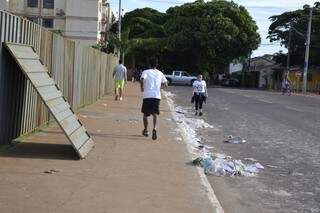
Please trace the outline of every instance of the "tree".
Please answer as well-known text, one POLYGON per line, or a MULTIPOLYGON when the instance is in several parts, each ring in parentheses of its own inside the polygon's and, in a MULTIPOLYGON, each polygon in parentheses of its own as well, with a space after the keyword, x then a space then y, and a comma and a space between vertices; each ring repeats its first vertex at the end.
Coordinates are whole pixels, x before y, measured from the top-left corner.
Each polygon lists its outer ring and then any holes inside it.
POLYGON ((145 8, 141 9, 137 9, 128 13, 126 13, 122 20, 123 20, 122 25, 123 27, 122 38, 120 42, 115 35, 119 32, 117 28, 118 22, 114 23, 111 29, 113 36, 111 36, 110 45, 116 47, 121 48, 125 53, 130 60, 131 57, 131 66, 135 67, 137 62, 139 67, 143 67, 146 62, 145 60, 146 56, 159 55, 162 49, 165 45, 165 36, 164 32, 163 25, 165 21, 165 14, 150 8, 145 8))
MULTIPOLYGON (((182 53, 185 57, 194 59, 192 61, 196 66, 196 72, 203 72, 212 76, 215 73, 220 72, 234 59, 241 57, 246 57, 253 50, 257 48, 260 42, 260 37, 257 31, 258 28, 245 8, 234 3, 221 0, 215 0, 207 2, 199 0, 192 3, 188 3, 181 6, 170 8, 167 12, 168 20, 166 21, 165 28, 168 41, 168 49, 173 52, 178 53, 182 53)), ((177 63, 183 64, 184 60, 177 63)))
MULTIPOLYGON (((169 8, 165 14, 149 8, 138 9, 125 14, 123 21, 123 28, 126 33, 128 30, 128 49, 127 53, 139 64, 143 64, 146 56, 158 56, 161 61, 162 68, 167 70, 176 69, 183 69, 195 73, 201 72, 208 76, 223 71, 226 66, 234 59, 242 57, 247 57, 253 50, 257 48, 260 42, 260 37, 257 31, 258 28, 245 8, 234 3, 223 0, 213 0, 209 2, 199 0, 193 3, 188 3, 180 6, 169 8)), ((116 23, 112 28, 116 34, 116 23)))
MULTIPOLYGON (((296 65, 303 66, 304 62, 305 52, 305 45, 308 23, 310 6, 306 5, 302 9, 286 12, 275 16, 271 16, 270 19, 272 22, 269 28, 269 33, 268 37, 271 42, 278 41, 284 46, 288 49, 289 33, 289 29, 292 28, 291 41, 290 50, 291 48, 291 65, 295 66, 296 65), (303 37, 301 33, 305 35, 303 37)), ((320 55, 320 3, 316 1, 315 6, 313 11, 312 30, 311 38, 310 55, 310 65, 320 65, 320 61, 318 59, 320 55)), ((279 53, 274 57, 277 61, 282 63, 285 67, 287 54, 279 53)))

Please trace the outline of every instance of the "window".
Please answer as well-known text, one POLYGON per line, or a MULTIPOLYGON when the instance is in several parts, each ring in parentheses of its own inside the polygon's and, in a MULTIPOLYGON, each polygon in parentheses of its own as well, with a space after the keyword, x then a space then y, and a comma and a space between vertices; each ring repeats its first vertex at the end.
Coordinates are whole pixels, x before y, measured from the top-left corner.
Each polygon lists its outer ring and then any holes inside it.
POLYGON ((174 76, 180 76, 180 72, 174 72, 174 76))
POLYGON ((38 18, 36 17, 27 17, 28 20, 38 24, 38 18))
POLYGON ((27 3, 27 7, 31 7, 34 8, 38 7, 38 0, 28 0, 27 3))
POLYGON ((53 28, 53 19, 43 19, 42 22, 42 26, 46 28, 53 28))
POLYGON ((184 72, 183 71, 182 76, 189 76, 188 73, 184 72))
POLYGON ((54 9, 54 0, 44 0, 43 3, 43 8, 48 9, 54 9))

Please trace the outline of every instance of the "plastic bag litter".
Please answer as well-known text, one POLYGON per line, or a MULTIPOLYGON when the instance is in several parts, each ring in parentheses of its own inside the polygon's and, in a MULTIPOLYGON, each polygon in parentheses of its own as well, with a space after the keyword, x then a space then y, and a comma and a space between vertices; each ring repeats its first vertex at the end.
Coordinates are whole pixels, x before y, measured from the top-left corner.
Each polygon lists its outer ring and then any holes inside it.
POLYGON ((224 142, 226 143, 239 144, 247 143, 246 142, 246 140, 245 140, 240 137, 234 137, 231 135, 229 136, 228 137, 224 142))
POLYGON ((230 158, 223 158, 215 156, 206 154, 201 157, 199 157, 193 161, 194 165, 203 167, 204 169, 205 174, 217 176, 252 176, 259 172, 260 170, 265 168, 259 163, 251 164, 245 164, 240 160, 234 160, 230 158))

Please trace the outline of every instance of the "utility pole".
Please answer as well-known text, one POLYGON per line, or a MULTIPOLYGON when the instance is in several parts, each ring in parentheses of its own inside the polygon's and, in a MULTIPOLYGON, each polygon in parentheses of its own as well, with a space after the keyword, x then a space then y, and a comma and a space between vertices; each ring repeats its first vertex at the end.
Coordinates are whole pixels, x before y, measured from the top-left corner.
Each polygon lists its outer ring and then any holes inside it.
MULTIPOLYGON (((121 40, 121 18, 122 20, 121 13, 122 10, 121 5, 121 0, 119 0, 119 9, 118 16, 119 14, 118 23, 118 36, 120 42, 121 40)), ((119 59, 121 56, 121 47, 119 50, 119 59)))
POLYGON ((106 2, 105 3, 105 4, 107 8, 107 12, 105 26, 105 48, 107 48, 107 45, 109 41, 109 36, 110 24, 109 20, 110 22, 110 3, 106 2))
POLYGON ((290 61, 291 47, 291 41, 292 33, 292 29, 290 26, 289 33, 288 48, 287 63, 286 67, 288 72, 289 72, 290 68, 290 61))
POLYGON ((314 8, 310 7, 309 21, 308 25, 308 29, 306 43, 306 47, 305 58, 304 65, 303 82, 303 93, 307 94, 307 81, 309 62, 309 57, 310 43, 311 33, 312 19, 313 9, 314 8))

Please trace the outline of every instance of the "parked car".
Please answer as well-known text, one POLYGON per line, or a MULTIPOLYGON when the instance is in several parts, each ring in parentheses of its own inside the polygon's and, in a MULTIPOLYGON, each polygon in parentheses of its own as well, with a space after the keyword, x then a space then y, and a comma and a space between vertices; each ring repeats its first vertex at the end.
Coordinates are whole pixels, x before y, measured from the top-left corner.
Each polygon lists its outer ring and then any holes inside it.
POLYGON ((169 85, 174 84, 192 85, 193 83, 197 78, 196 76, 192 76, 186 72, 184 71, 174 71, 173 70, 172 75, 165 75, 166 79, 167 78, 169 85))
POLYGON ((221 84, 222 86, 231 87, 239 87, 240 85, 240 83, 238 79, 224 79, 221 84))

